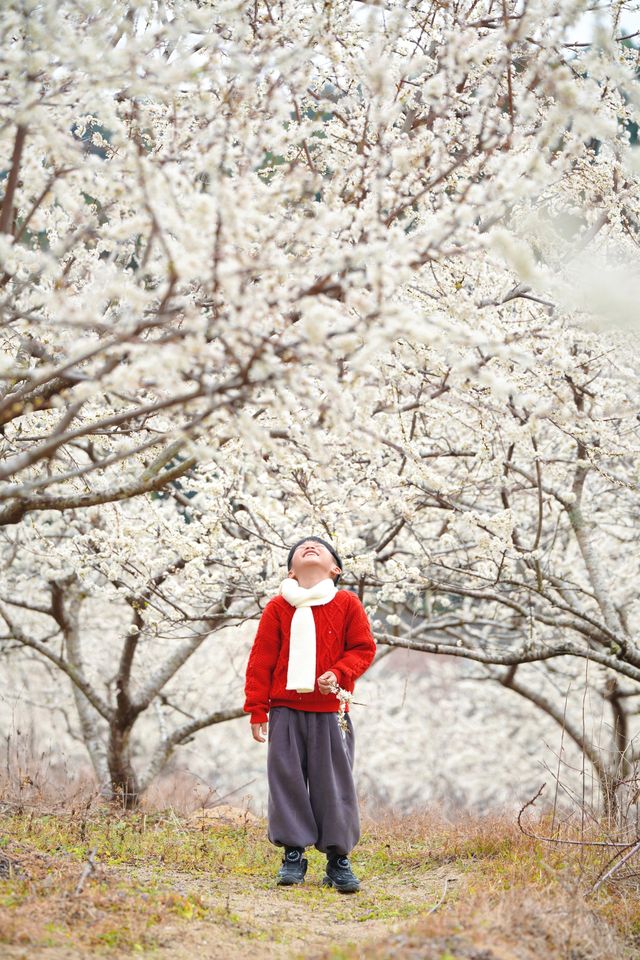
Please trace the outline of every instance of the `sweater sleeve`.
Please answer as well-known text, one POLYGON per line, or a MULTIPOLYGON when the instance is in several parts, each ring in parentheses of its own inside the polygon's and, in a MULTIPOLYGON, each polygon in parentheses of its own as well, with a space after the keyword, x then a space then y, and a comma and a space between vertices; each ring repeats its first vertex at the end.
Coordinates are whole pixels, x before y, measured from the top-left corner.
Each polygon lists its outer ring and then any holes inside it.
POLYGON ((250 720, 251 724, 266 722, 269 706, 271 683, 281 644, 280 622, 275 603, 272 599, 264 608, 247 664, 245 684, 245 702, 243 710, 251 715, 250 720))
POLYGON ((376 644, 373 637, 368 617, 361 602, 355 594, 351 594, 350 609, 347 614, 345 625, 346 629, 344 655, 330 668, 336 675, 338 684, 343 687, 350 685, 368 669, 376 653, 376 644))

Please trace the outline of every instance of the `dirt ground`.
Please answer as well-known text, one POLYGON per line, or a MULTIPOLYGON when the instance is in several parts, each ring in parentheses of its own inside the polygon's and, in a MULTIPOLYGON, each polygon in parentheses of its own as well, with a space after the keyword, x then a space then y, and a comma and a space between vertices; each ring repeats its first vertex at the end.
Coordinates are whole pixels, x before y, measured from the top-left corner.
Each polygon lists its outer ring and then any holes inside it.
POLYGON ((304 890, 271 886, 260 889, 252 888, 236 880, 218 892, 203 880, 199 891, 204 901, 218 907, 216 926, 205 922, 189 927, 187 943, 179 931, 166 928, 162 930, 163 946, 157 956, 184 960, 197 954, 207 960, 255 960, 257 955, 263 960, 297 960, 320 956, 331 947, 362 944, 368 940, 377 940, 392 930, 406 926, 407 919, 425 915, 441 897, 448 871, 441 870, 414 880, 410 876, 393 882, 370 880, 357 894, 347 895, 320 886, 320 875, 304 881, 307 887, 316 887, 321 896, 310 905, 304 890), (227 914, 240 918, 219 924, 227 914), (395 907, 399 916, 391 917, 395 907))
MULTIPOLYGON (((461 881, 443 866, 427 874, 368 880, 357 894, 343 894, 321 886, 322 862, 319 858, 310 864, 304 887, 278 887, 272 878, 257 884, 253 878, 223 877, 196 877, 190 873, 167 872, 162 885, 180 894, 196 894, 207 909, 206 919, 193 919, 186 923, 180 918, 170 918, 154 927, 152 937, 154 945, 134 952, 107 951, 110 957, 148 956, 158 960, 257 960, 308 960, 325 955, 332 948, 361 945, 380 938, 429 913, 461 881)), ((36 956, 50 960, 79 960, 86 955, 86 948, 21 946, 4 944, 1 951, 3 960, 32 960, 36 956)), ((146 871, 128 869, 128 880, 135 876, 142 884, 148 880, 146 871)))
POLYGON ((369 823, 351 860, 363 886, 354 895, 321 886, 326 857, 312 847, 305 852, 309 863, 305 883, 294 887, 277 887, 276 876, 282 853, 266 841, 265 824, 232 810, 216 809, 185 818, 162 814, 148 822, 144 814, 133 817, 97 816, 93 819, 20 816, 6 823, 6 837, 0 833, 0 960, 84 960, 88 957, 122 960, 143 956, 152 960, 636 960, 640 955, 640 913, 636 888, 627 887, 631 901, 618 898, 613 890, 599 895, 598 904, 585 900, 585 879, 565 851, 540 849, 506 821, 438 825, 436 821, 369 823), (627 909, 624 938, 619 935, 621 910, 627 909), (93 869, 88 872, 87 850, 96 852, 93 869))

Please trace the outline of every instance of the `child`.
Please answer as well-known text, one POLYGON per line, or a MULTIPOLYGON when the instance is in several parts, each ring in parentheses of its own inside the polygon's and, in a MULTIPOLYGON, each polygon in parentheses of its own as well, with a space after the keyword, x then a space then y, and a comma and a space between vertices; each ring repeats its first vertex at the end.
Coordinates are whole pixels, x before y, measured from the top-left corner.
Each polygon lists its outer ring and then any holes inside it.
POLYGON ((356 892, 361 884, 352 871, 348 856, 360 837, 360 817, 352 772, 354 760, 354 728, 346 705, 347 732, 341 730, 338 721, 339 702, 335 694, 336 685, 353 692, 355 680, 365 672, 374 658, 376 647, 365 610, 355 593, 337 589, 343 563, 333 547, 320 537, 306 537, 291 548, 288 558, 288 578, 281 583, 280 594, 269 601, 264 609, 247 665, 244 709, 250 716, 252 736, 264 743, 269 712, 267 757, 268 801, 268 840, 285 851, 277 877, 279 886, 304 882, 308 861, 303 856, 305 847, 313 845, 328 856, 323 884, 344 892, 356 892))

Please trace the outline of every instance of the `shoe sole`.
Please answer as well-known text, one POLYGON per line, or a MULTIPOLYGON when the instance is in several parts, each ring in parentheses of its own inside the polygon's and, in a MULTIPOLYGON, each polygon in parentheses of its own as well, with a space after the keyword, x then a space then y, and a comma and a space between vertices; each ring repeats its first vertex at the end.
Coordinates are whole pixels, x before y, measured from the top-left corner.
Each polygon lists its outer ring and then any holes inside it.
POLYGON ((276 874, 276 879, 277 885, 288 886, 295 885, 299 885, 304 883, 306 874, 306 869, 305 872, 302 876, 284 875, 276 874))
POLYGON ((360 883, 354 884, 354 883, 342 885, 338 884, 329 877, 325 875, 322 881, 322 886, 332 887, 342 893, 349 893, 358 892, 360 888, 360 883))

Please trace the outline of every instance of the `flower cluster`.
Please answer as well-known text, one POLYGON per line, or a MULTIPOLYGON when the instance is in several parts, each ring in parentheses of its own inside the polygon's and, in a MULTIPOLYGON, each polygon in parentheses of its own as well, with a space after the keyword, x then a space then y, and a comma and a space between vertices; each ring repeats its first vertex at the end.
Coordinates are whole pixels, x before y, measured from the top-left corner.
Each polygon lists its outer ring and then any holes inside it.
POLYGON ((331 691, 335 694, 340 702, 338 714, 337 718, 339 726, 344 737, 349 731, 349 727, 346 718, 346 705, 353 701, 353 694, 342 688, 336 683, 330 686, 331 691))

